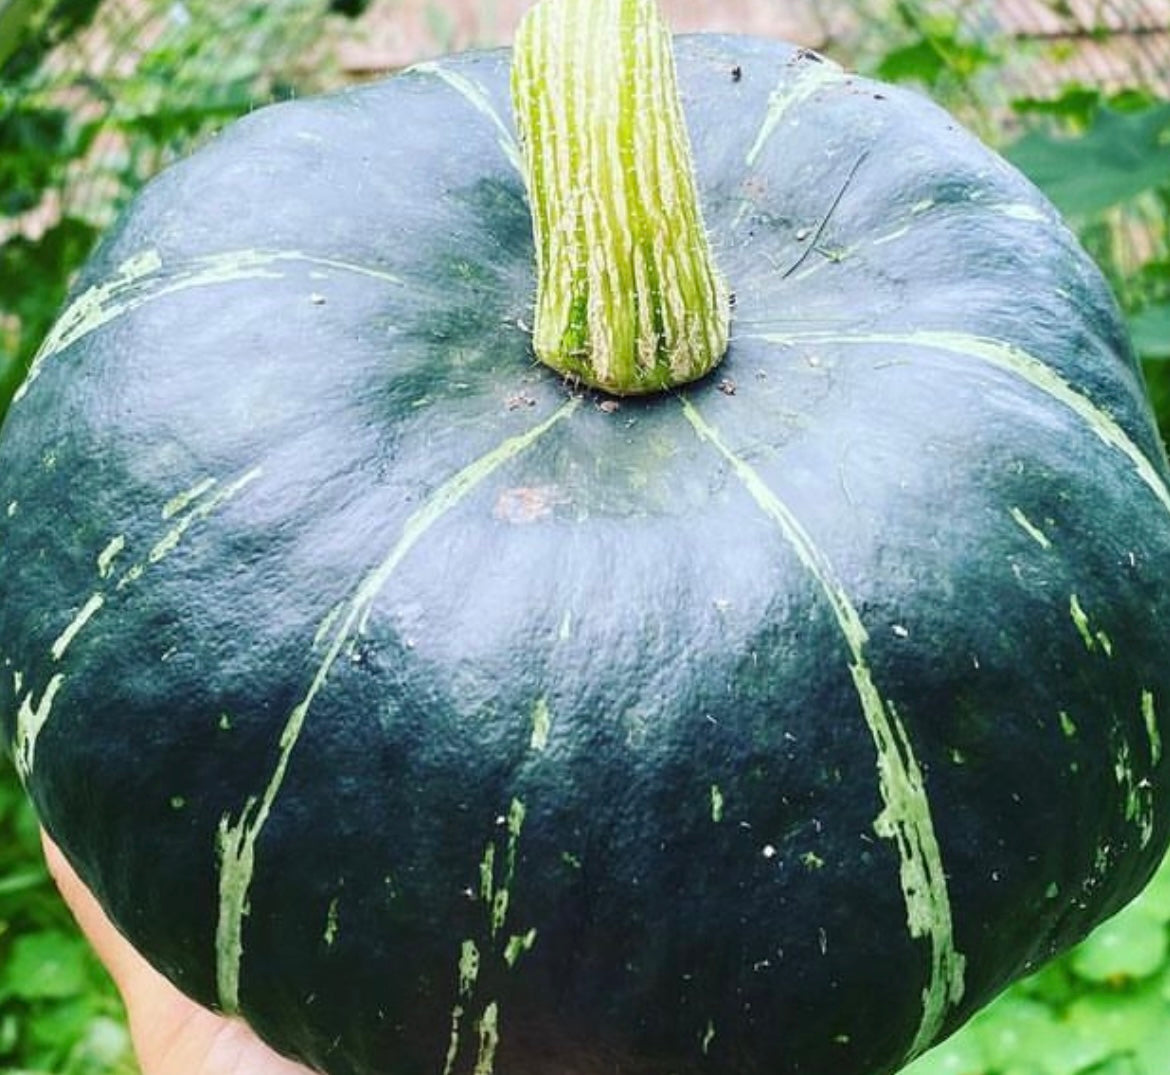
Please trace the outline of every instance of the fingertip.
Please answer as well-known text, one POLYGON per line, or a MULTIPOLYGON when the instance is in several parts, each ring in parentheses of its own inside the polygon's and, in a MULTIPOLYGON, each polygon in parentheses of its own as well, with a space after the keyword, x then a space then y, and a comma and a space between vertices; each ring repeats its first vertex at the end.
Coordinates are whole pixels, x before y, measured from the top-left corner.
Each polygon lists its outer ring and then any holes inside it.
POLYGON ((128 1005, 138 993, 156 988, 163 979, 138 953, 111 922, 96 898, 80 878, 60 847, 42 829, 42 842, 47 867, 66 903, 84 935, 110 973, 128 1005))

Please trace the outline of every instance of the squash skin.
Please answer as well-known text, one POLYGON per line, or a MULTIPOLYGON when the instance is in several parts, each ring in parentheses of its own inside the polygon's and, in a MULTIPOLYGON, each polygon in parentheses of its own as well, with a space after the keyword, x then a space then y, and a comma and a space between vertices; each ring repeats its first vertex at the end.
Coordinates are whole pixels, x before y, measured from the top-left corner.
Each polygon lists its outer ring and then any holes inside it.
POLYGON ((1164 655, 1170 539, 1166 501, 1102 431, 1019 375, 942 343, 990 339, 1041 359, 1128 438, 1164 490, 1168 471, 1121 322, 1101 278, 1037 192, 930 104, 899 90, 836 75, 794 100, 750 169, 743 162, 778 87, 808 87, 821 61, 774 42, 680 38, 678 64, 707 222, 736 300, 731 351, 714 376, 682 394, 602 408, 532 362, 524 327, 533 289, 527 206, 496 126, 451 81, 470 80, 507 124, 507 54, 466 55, 359 91, 260 111, 151 185, 89 263, 78 296, 155 250, 162 266, 114 293, 124 308, 39 364, 0 439, 0 711, 8 743, 60 673, 27 782, 43 821, 133 943, 194 998, 214 1006, 222 834, 288 763, 255 845, 239 985, 242 1013, 274 1046, 334 1075, 432 1074, 475 1069, 484 1012, 497 1006, 497 1071, 888 1073, 905 1060, 921 1021, 930 945, 910 935, 895 843, 874 830, 884 806, 847 642, 824 589, 694 414, 801 521, 868 632, 865 659, 922 767, 966 985, 938 1028, 946 1034, 1012 979, 1073 941, 1139 890, 1169 840, 1165 756, 1170 677, 1164 655), (459 991, 465 941, 481 953, 471 989, 459 991), (484 880, 509 898, 496 930, 484 880), (53 654, 94 593, 103 602, 53 654), (290 713, 312 701, 286 755, 290 713))

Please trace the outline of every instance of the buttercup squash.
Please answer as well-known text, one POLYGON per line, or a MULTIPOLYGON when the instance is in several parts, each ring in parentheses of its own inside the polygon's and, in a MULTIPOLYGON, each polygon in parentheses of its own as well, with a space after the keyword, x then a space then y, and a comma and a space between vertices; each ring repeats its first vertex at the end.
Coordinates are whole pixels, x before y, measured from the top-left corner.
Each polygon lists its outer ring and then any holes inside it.
POLYGON ((891 1072, 1138 892, 1170 840, 1165 739, 1170 732, 1170 478, 1132 350, 1104 281, 1040 193, 933 104, 782 43, 721 35, 678 38, 672 61, 647 3, 545 0, 525 29, 515 77, 507 50, 428 62, 375 85, 259 110, 150 183, 93 256, 13 404, 0 436, 0 727, 44 823, 132 943, 193 998, 247 1019, 274 1047, 332 1075, 518 1075, 571 1072, 866 1075, 891 1072))

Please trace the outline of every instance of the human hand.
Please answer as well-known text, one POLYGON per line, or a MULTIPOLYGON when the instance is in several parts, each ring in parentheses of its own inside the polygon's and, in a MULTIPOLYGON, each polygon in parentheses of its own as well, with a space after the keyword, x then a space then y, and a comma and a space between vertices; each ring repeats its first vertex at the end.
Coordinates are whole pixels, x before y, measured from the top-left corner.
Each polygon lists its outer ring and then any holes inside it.
POLYGON ((43 840, 48 867, 80 927, 110 973, 127 1007, 131 1035, 143 1075, 314 1075, 311 1071, 271 1051, 243 1022, 215 1014, 187 998, 153 968, 120 935, 58 849, 46 835, 43 840))

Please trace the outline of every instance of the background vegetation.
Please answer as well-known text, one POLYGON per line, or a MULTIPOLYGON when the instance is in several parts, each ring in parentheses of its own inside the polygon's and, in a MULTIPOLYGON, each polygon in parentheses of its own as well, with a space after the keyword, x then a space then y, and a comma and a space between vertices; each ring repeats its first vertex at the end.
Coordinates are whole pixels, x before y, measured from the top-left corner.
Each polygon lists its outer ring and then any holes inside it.
MULTIPOLYGON (((340 79, 325 42, 339 21, 362 14, 363 0, 0 0, 0 416, 63 298, 72 274, 112 216, 144 178, 229 119, 269 99, 318 89, 340 79)), ((951 107, 1041 185, 1066 215, 1112 281, 1143 359, 1164 437, 1170 424, 1170 100, 1141 82, 1107 86, 1068 78, 1037 93, 1026 76, 1030 65, 1065 61, 1073 36, 1028 44, 970 17, 975 6, 937 0, 871 0, 857 5, 861 22, 834 53, 883 78, 919 84, 951 107)), ((1066 956, 1010 990, 959 1034, 911 1066, 910 1075, 1165 1075, 1170 1063, 1170 865, 1135 903, 1066 956)), ((18 1075, 134 1075, 118 999, 57 899, 41 862, 36 827, 9 765, 0 759, 0 1071, 18 1075)), ((443 3, 427 9, 435 48, 450 41, 452 22, 443 3)), ((1089 39, 1110 35, 1108 26, 1080 26, 1089 39)), ((1050 0, 1056 14, 1072 12, 1064 0, 1050 0)))

